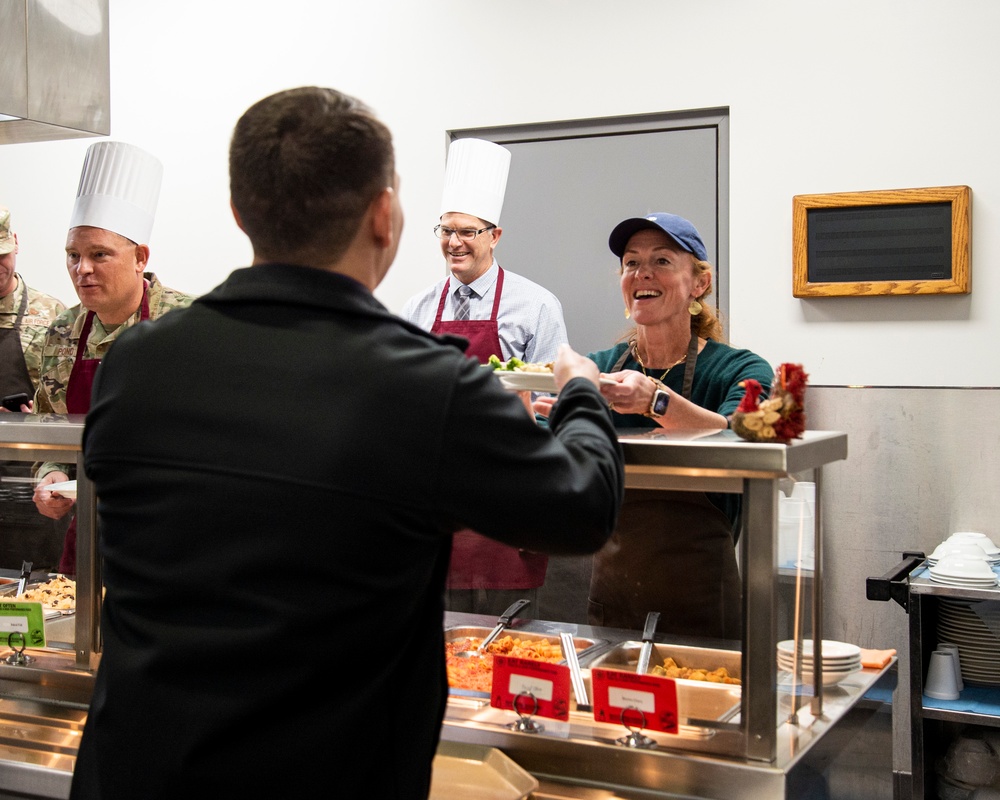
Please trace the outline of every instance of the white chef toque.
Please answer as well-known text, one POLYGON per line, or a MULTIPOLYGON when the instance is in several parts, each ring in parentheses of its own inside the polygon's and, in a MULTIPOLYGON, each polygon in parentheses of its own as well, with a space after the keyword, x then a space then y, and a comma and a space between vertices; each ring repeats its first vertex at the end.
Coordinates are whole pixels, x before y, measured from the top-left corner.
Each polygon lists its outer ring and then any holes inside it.
POLYGON ((69 227, 88 226, 110 230, 138 244, 147 244, 151 234, 163 173, 162 163, 149 153, 131 144, 113 141, 103 141, 90 145, 85 158, 69 227))
POLYGON ((489 141, 471 138, 463 138, 453 141, 449 148, 440 215, 450 212, 463 213, 478 217, 494 225, 499 225, 509 170, 511 154, 506 148, 489 141))

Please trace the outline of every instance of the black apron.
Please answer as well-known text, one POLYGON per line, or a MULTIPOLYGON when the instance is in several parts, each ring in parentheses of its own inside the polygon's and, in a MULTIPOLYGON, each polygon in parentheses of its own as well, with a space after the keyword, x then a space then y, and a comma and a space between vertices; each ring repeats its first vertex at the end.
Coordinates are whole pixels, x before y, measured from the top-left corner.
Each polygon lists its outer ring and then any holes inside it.
MULTIPOLYGON (((21 301, 12 328, 0 329, 0 397, 24 392, 31 400, 35 390, 28 371, 20 339, 21 324, 27 308, 28 288, 22 283, 23 288, 21 301)), ((31 462, 4 460, 0 462, 0 479, 8 477, 30 477, 33 471, 31 462)))
POLYGON ((23 288, 21 301, 12 328, 0 329, 0 397, 24 392, 32 399, 35 390, 32 384, 25 360, 20 338, 21 323, 27 308, 28 287, 22 284, 23 288))
MULTIPOLYGON (((657 632, 661 634, 737 639, 742 637, 742 588, 729 518, 701 492, 627 489, 618 522, 611 539, 595 557, 590 589, 589 624, 641 631, 648 611, 659 611, 661 615, 657 632)), ((698 338, 693 333, 685 370, 683 396, 689 400, 698 350, 698 338)), ((627 350, 610 372, 619 371, 631 350, 627 350)))

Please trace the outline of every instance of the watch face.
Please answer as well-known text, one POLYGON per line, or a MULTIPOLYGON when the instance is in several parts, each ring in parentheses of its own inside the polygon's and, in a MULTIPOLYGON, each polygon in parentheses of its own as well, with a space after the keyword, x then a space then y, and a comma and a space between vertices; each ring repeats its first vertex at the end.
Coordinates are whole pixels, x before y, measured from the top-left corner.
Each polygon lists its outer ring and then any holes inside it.
POLYGON ((654 397, 651 410, 651 413, 656 416, 662 416, 666 411, 669 403, 670 397, 669 393, 658 389, 654 397))

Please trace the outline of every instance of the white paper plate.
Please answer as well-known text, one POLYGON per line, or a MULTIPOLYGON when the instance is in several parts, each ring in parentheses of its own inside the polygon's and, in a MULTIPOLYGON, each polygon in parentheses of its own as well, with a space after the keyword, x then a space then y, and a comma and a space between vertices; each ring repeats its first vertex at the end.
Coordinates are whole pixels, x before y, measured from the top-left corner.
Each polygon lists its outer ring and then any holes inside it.
MULTIPOLYGON (((823 670, 822 681, 824 686, 830 686, 841 682, 846 678, 861 670, 859 669, 836 671, 823 670)), ((779 685, 786 685, 795 681, 790 671, 786 670, 779 674, 779 685)), ((810 672, 804 672, 799 676, 801 685, 807 685, 813 683, 813 674, 810 672)))
POLYGON ((972 630, 984 632, 989 632, 989 626, 997 621, 993 619, 984 620, 971 613, 964 617, 958 617, 940 616, 938 622, 966 628, 972 630))
POLYGON ((959 655, 960 665, 963 669, 970 668, 977 669, 984 672, 995 672, 1000 673, 1000 660, 987 654, 987 655, 978 654, 973 652, 968 648, 959 645, 959 655))
POLYGON ((527 391, 556 393, 557 389, 554 375, 550 373, 507 371, 497 370, 493 373, 499 378, 503 387, 512 391, 527 391))
POLYGON ((1000 641, 997 637, 982 620, 976 619, 952 619, 943 617, 938 619, 938 626, 946 626, 963 632, 971 636, 984 637, 989 641, 999 643, 1000 641))
MULTIPOLYGON (((848 664, 860 663, 861 659, 861 652, 844 655, 827 655, 824 647, 823 664, 848 664)), ((793 661, 796 657, 794 653, 783 650, 778 650, 777 655, 780 660, 793 661)), ((803 653, 801 659, 805 663, 810 664, 814 662, 814 657, 810 654, 803 653)))
MULTIPOLYGON (((823 670, 837 671, 854 670, 861 667, 860 657, 852 660, 831 662, 824 661, 823 666, 823 670)), ((779 666, 791 669, 794 665, 794 659, 790 657, 784 657, 779 654, 778 661, 779 666)), ((813 669, 813 662, 804 660, 803 659, 802 668, 808 670, 813 669)))
MULTIPOLYGON (((526 391, 552 393, 557 393, 558 391, 554 375, 550 373, 540 372, 495 370, 494 374, 499 378, 503 387, 511 391, 526 391)), ((606 378, 601 378, 600 383, 607 385, 615 385, 616 381, 606 378)))
MULTIPOLYGON (((851 666, 833 667, 824 666, 823 671, 824 676, 831 674, 845 675, 854 673, 863 668, 860 663, 851 666)), ((788 672, 795 672, 794 665, 786 662, 778 662, 778 669, 788 672)), ((813 670, 813 665, 803 665, 802 670, 802 674, 812 674, 813 670)))
MULTIPOLYGON (((860 659, 861 649, 857 646, 852 644, 827 640, 822 640, 822 653, 824 662, 830 658, 847 658, 856 657, 860 659)), ((778 643, 777 647, 779 652, 795 656, 795 640, 786 640, 778 643)), ((802 643, 802 653, 804 658, 813 659, 813 639, 804 639, 802 643)))
POLYGON ((973 663, 970 659, 988 662, 991 669, 995 669, 1000 672, 1000 647, 978 647, 973 643, 974 639, 965 639, 959 635, 957 642, 951 642, 958 645, 958 659, 964 667, 966 662, 973 663))
POLYGON ((963 588, 972 588, 985 589, 997 587, 998 583, 996 577, 989 579, 946 577, 930 574, 930 581, 938 585, 951 586, 963 588))
POLYGON ((982 647, 994 648, 1000 653, 1000 641, 981 625, 977 628, 971 625, 961 625, 944 621, 938 621, 938 628, 939 639, 953 635, 982 647))
POLYGON ((77 495, 77 480, 54 483, 48 485, 43 488, 67 498, 72 499, 76 499, 77 495))
MULTIPOLYGON (((824 644, 823 653, 823 663, 841 663, 860 662, 861 658, 860 647, 853 652, 837 653, 831 654, 824 644)), ((796 658, 796 653, 792 650, 781 648, 777 651, 778 657, 790 660, 796 658)), ((805 647, 801 657, 803 662, 812 663, 814 660, 814 655, 810 652, 805 652, 805 647)))

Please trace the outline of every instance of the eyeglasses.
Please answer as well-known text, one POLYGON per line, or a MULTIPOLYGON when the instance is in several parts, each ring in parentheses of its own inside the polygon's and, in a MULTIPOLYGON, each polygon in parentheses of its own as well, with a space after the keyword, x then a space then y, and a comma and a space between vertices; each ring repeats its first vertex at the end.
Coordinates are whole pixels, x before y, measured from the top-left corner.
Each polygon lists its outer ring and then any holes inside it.
POLYGON ((481 229, 453 229, 439 225, 433 228, 434 233, 438 238, 448 240, 453 235, 457 235, 460 240, 465 241, 472 241, 481 233, 494 229, 496 225, 490 225, 481 229))

